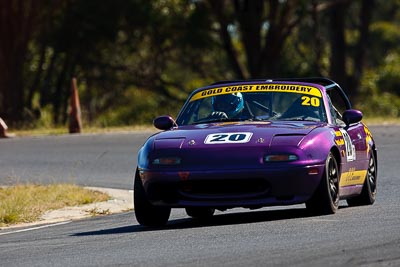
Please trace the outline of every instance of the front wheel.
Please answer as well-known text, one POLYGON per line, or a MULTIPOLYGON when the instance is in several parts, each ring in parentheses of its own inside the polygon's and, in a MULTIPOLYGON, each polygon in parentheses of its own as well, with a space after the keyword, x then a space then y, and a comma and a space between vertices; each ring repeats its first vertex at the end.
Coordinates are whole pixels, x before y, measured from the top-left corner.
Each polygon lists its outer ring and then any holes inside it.
POLYGON ((339 177, 340 177, 338 165, 336 160, 332 153, 329 153, 325 163, 325 169, 323 174, 319 185, 311 198, 306 203, 306 207, 312 214, 321 215, 333 214, 337 211, 339 203, 339 177))
POLYGON ((348 199, 347 200, 348 205, 351 206, 371 205, 375 202, 377 189, 377 166, 376 159, 373 152, 371 150, 368 168, 365 180, 361 194, 358 196, 348 199))
POLYGON ((136 172, 134 184, 134 209, 137 221, 142 225, 154 227, 158 226, 162 226, 166 224, 170 216, 171 208, 165 207, 158 207, 153 205, 149 202, 145 193, 143 185, 139 175, 138 169, 136 172))

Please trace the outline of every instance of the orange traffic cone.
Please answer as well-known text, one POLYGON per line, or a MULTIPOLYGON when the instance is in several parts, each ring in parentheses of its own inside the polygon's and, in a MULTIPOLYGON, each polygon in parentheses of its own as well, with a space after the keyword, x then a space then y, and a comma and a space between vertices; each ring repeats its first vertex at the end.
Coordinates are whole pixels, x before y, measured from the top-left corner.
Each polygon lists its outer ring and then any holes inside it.
POLYGON ((77 83, 76 78, 72 78, 71 85, 71 97, 70 104, 69 125, 69 133, 81 133, 82 129, 81 114, 80 103, 78 94, 77 83))
POLYGON ((0 118, 0 138, 6 138, 11 137, 7 134, 7 130, 8 128, 6 124, 3 119, 0 118))

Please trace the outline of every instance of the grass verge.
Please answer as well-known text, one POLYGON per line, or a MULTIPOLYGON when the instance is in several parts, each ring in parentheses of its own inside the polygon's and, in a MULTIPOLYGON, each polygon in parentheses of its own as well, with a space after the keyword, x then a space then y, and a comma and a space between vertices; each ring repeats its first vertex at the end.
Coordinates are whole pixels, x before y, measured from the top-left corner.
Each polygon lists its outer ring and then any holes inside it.
POLYGON ((19 184, 14 186, 0 188, 0 226, 4 226, 21 223, 25 223, 37 221, 46 211, 62 208, 68 206, 77 206, 96 202, 105 201, 110 198, 108 195, 101 192, 90 190, 71 184, 54 184, 48 185, 26 184, 19 184))
MULTIPOLYGON (((144 131, 154 131, 158 130, 151 125, 139 125, 137 126, 130 126, 110 127, 106 128, 98 127, 83 127, 82 133, 87 134, 93 134, 110 133, 121 132, 144 131)), ((69 133, 67 127, 58 127, 48 128, 42 127, 44 128, 24 129, 10 129, 7 131, 18 136, 32 136, 53 135, 61 135, 69 133)))
POLYGON ((369 125, 384 125, 382 126, 389 125, 400 125, 400 118, 386 117, 374 117, 372 118, 368 118, 364 120, 363 118, 363 122, 368 126, 369 125))

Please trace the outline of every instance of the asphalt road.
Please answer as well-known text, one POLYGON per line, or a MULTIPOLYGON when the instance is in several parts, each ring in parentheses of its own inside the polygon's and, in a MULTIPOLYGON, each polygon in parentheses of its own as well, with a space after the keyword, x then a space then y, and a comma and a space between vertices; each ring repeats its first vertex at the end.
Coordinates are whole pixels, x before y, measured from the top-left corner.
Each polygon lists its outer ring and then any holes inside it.
POLYGON ((111 134, 47 136, 6 139, 0 139, 0 184, 14 184, 18 182, 38 182, 42 183, 63 182, 72 182, 81 185, 116 188, 121 189, 133 189, 133 179, 137 161, 136 156, 138 149, 154 131, 143 131, 145 132, 111 134))
MULTIPOLYGON (((152 230, 138 225, 132 212, 71 222, 34 229, 4 230, 0 232, 0 266, 247 266, 400 266, 400 180, 398 171, 400 151, 400 127, 396 126, 370 127, 378 144, 379 184, 377 201, 373 206, 348 208, 344 201, 336 215, 309 217, 303 205, 288 207, 266 208, 254 211, 235 209, 216 215, 208 224, 202 224, 187 217, 182 210, 173 210, 168 226, 152 230)), ((80 184, 131 189, 137 149, 149 133, 84 136, 66 136, 39 138, 17 138, 9 140, 0 140, 0 183, 10 183, 17 180, 46 182, 54 180, 74 181, 80 184)))

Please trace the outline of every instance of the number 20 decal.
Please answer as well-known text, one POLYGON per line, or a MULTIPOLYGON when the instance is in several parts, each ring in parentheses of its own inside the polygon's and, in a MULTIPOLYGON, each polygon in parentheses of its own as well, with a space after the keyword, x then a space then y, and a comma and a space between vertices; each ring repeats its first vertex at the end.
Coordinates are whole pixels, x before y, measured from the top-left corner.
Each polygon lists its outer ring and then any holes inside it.
POLYGON ((221 133, 209 134, 206 138, 204 142, 206 144, 215 144, 234 143, 246 143, 250 141, 252 134, 253 133, 247 132, 237 132, 235 133, 221 133))
POLYGON ((301 98, 302 100, 302 105, 305 106, 310 106, 319 107, 320 105, 320 99, 315 97, 302 96, 301 98))

